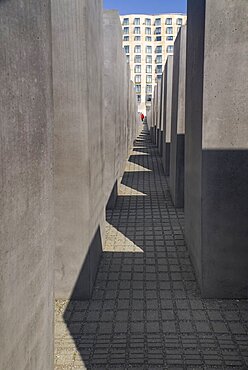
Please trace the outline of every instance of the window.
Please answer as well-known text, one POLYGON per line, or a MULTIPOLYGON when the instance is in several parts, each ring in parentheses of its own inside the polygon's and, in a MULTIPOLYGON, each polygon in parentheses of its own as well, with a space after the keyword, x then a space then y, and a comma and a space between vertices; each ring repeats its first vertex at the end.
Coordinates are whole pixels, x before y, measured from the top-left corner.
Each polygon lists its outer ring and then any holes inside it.
POLYGON ((174 37, 172 36, 167 36, 166 40, 167 38, 167 41, 173 41, 174 37))
POLYGON ((151 54, 152 52, 152 46, 146 46, 146 52, 147 54, 151 54))
POLYGON ((123 40, 125 41, 129 41, 129 36, 124 36, 123 40))
POLYGON ((146 63, 147 63, 151 64, 152 62, 152 56, 151 55, 147 55, 146 58, 146 63))
POLYGON ((181 27, 177 27, 177 33, 180 31, 181 27))
POLYGON ((162 65, 157 65, 156 69, 156 73, 162 73, 162 65))
POLYGON ((140 18, 134 18, 134 25, 140 25, 140 18))
POLYGON ((173 34, 173 27, 167 27, 166 30, 166 34, 173 34))
POLYGON ((157 46, 155 52, 158 54, 162 54, 162 46, 157 46))
POLYGON ((140 34, 140 27, 134 27, 134 34, 140 34))
POLYGON ((135 86, 136 93, 141 93, 141 85, 139 84, 135 86))
POLYGON ((147 102, 151 102, 152 98, 152 95, 148 94, 150 95, 146 95, 146 100, 147 102))
POLYGON ((148 83, 152 83, 152 75, 147 75, 146 78, 146 82, 148 83))
POLYGON ((168 45, 167 48, 167 53, 173 53, 174 48, 173 45, 168 45))
POLYGON ((156 26, 160 26, 161 24, 161 20, 162 19, 158 18, 156 19, 155 20, 154 26, 155 25, 156 26))
POLYGON ((156 39, 154 40, 158 41, 162 41, 162 37, 160 36, 156 36, 156 39))
POLYGON ((166 21, 166 25, 172 25, 172 18, 167 18, 166 21))
POLYGON ((134 48, 134 53, 136 53, 140 54, 141 52, 141 45, 136 45, 134 48))
POLYGON ((156 64, 161 64, 162 62, 162 55, 158 55, 156 58, 156 64))
POLYGON ((151 28, 150 27, 146 27, 145 30, 145 34, 147 35, 151 35, 151 28))
POLYGON ((159 75, 157 75, 157 81, 160 80, 161 80, 162 76, 161 74, 159 75))
POLYGON ((124 47, 126 54, 129 54, 129 46, 127 45, 125 46, 124 47))
POLYGON ((141 41, 141 36, 135 36, 134 39, 134 41, 141 41))
POLYGON ((182 25, 182 18, 177 18, 176 24, 178 25, 182 25))
POLYGON ((155 30, 155 34, 161 34, 161 27, 156 27, 155 30))
POLYGON ((152 93, 152 85, 146 85, 146 92, 148 93, 152 93))
POLYGON ((150 36, 146 36, 145 41, 149 41, 148 42, 152 41, 152 37, 150 36))
POLYGON ((147 18, 145 20, 145 25, 150 26, 151 24, 151 19, 147 18))
POLYGON ((123 21, 123 25, 129 25, 129 18, 124 18, 123 21))
POLYGON ((135 73, 141 73, 141 65, 135 65, 134 70, 135 73))
POLYGON ((146 73, 152 73, 152 65, 146 65, 146 73))
POLYGON ((141 75, 136 75, 135 78, 135 83, 141 83, 141 75))
POLYGON ((124 31, 123 29, 124 34, 129 34, 129 27, 124 27, 124 31))
POLYGON ((135 55, 134 59, 134 63, 141 63, 141 55, 135 55))
POLYGON ((127 63, 131 62, 130 61, 130 57, 131 56, 127 55, 126 56, 127 63))
POLYGON ((141 95, 137 95, 137 102, 140 103, 141 101, 141 95))

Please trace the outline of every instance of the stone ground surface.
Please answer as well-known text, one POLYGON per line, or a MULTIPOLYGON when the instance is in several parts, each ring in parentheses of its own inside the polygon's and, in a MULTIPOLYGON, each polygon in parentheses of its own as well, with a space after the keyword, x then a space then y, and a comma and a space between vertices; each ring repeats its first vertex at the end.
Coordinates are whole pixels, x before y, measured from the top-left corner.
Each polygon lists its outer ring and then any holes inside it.
POLYGON ((55 340, 55 370, 70 369, 138 369, 142 370, 169 369, 248 369, 248 302, 235 300, 207 300, 201 298, 183 236, 183 227, 184 215, 182 210, 176 210, 173 206, 159 155, 144 130, 136 142, 126 168, 115 210, 107 212, 106 241, 92 299, 86 302, 56 301, 55 340))

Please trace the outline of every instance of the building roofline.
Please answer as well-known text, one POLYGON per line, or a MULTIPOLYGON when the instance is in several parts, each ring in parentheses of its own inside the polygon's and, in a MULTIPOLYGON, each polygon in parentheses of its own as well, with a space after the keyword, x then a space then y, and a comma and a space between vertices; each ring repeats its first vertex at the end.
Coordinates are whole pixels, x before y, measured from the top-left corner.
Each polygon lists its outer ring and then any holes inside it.
POLYGON ((124 17, 137 16, 162 16, 167 15, 165 16, 172 15, 178 15, 187 16, 187 14, 185 13, 161 13, 157 14, 141 13, 133 13, 129 14, 120 14, 120 17, 124 17))

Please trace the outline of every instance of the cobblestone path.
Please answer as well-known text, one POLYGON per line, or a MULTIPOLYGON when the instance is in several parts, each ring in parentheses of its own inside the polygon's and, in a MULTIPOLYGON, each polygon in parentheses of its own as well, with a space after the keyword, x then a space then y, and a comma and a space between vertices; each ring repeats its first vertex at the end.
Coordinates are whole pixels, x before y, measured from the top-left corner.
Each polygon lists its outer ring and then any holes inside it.
POLYGON ((128 161, 115 210, 107 212, 106 241, 92 299, 86 302, 56 301, 55 354, 55 370, 70 369, 138 369, 142 370, 169 369, 248 369, 248 302, 235 300, 211 300, 201 299, 183 236, 183 227, 184 215, 182 210, 176 210, 172 204, 162 166, 161 160, 147 133, 143 131, 136 143, 128 161))

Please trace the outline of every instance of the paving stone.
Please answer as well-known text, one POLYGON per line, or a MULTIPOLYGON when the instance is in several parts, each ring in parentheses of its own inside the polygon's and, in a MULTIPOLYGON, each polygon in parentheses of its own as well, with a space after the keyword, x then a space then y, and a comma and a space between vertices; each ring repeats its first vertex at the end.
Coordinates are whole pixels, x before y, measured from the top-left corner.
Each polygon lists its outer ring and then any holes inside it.
POLYGON ((129 158, 120 189, 122 195, 118 197, 115 210, 107 210, 106 242, 91 301, 84 302, 72 302, 63 303, 63 312, 59 311, 60 301, 56 301, 55 355, 59 356, 55 364, 55 370, 80 369, 114 369, 156 370, 161 369, 177 370, 182 369, 248 369, 248 301, 202 299, 200 293, 183 236, 183 211, 174 208, 169 193, 160 158, 147 133, 143 132, 141 141, 136 142, 133 154, 129 158), (153 172, 136 170, 136 164, 153 172), (133 189, 145 195, 133 195, 133 189))

